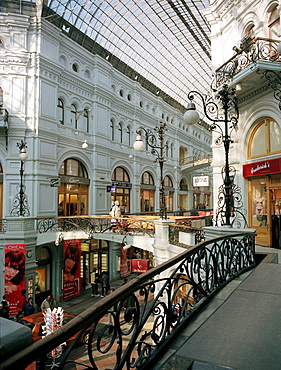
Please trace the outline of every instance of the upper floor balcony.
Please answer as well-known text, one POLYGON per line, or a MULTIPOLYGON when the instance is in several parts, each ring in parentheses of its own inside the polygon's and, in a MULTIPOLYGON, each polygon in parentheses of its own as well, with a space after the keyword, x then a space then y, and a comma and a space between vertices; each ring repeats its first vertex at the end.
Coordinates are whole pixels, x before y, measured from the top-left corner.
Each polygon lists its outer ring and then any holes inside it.
POLYGON ((191 156, 185 158, 181 158, 180 161, 181 171, 184 172, 189 172, 200 169, 205 167, 210 166, 210 165, 212 161, 212 153, 203 153, 203 154, 191 156))
POLYGON ((218 89, 225 84, 236 87, 236 94, 239 95, 249 93, 256 88, 258 83, 261 88, 269 83, 274 90, 273 81, 280 81, 280 66, 281 58, 278 51, 279 40, 258 37, 254 38, 247 37, 242 40, 239 48, 235 46, 233 49, 236 53, 227 61, 215 71, 215 75, 212 86, 214 89, 218 89))

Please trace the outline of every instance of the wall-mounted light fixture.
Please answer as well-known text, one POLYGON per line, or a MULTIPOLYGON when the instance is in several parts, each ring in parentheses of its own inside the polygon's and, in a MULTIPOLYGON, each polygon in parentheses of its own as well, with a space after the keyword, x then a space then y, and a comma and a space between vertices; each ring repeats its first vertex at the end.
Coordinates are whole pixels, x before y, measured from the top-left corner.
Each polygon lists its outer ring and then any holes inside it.
POLYGON ((82 144, 82 148, 84 149, 88 148, 88 144, 86 139, 85 139, 82 144))
POLYGON ((60 242, 64 241, 64 237, 63 233, 60 233, 55 241, 55 245, 58 246, 59 246, 60 242))

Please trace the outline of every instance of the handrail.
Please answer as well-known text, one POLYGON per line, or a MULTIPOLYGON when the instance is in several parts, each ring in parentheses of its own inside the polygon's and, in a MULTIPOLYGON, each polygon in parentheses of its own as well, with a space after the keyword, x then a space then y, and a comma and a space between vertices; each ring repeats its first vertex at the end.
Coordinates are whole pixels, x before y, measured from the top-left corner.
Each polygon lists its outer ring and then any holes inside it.
POLYGON ((198 244, 190 249, 133 279, 79 315, 70 322, 52 334, 40 340, 6 360, 2 362, 2 370, 24 369, 28 365, 37 360, 41 369, 45 369, 45 356, 58 346, 79 331, 76 338, 61 357, 57 369, 63 369, 74 346, 84 333, 90 329, 87 351, 90 362, 93 369, 98 369, 93 352, 93 346, 99 354, 112 353, 115 357, 115 370, 126 368, 147 369, 159 353, 165 349, 182 328, 211 298, 218 291, 225 285, 240 274, 255 266, 255 233, 239 233, 212 239, 198 244), (105 322, 103 318, 104 314, 111 317, 111 323, 105 322), (124 311, 128 297, 132 298, 129 306, 124 311), (143 330, 147 322, 151 324, 150 329, 143 330), (100 345, 104 339, 108 342, 102 349, 100 345), (103 329, 99 329, 98 323, 103 323, 103 329))

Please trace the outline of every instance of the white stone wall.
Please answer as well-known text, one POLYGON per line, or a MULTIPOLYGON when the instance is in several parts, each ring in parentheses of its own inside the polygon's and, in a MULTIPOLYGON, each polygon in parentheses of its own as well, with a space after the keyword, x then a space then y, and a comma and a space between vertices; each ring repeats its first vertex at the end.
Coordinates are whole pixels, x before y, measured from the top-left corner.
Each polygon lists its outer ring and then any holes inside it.
MULTIPOLYGON (((111 185, 111 173, 116 166, 122 166, 128 171, 133 187, 131 193, 131 212, 138 212, 140 208, 140 186, 141 174, 145 171, 151 171, 158 189, 159 183, 159 166, 154 163, 154 157, 146 152, 136 154, 132 147, 138 126, 154 128, 162 118, 166 123, 168 128, 165 140, 174 145, 173 158, 168 157, 163 172, 172 178, 175 190, 174 197, 174 209, 177 210, 177 192, 182 175, 179 166, 179 146, 188 146, 190 154, 210 151, 210 134, 200 127, 187 128, 183 123, 182 114, 159 98, 146 90, 136 81, 131 80, 113 68, 111 64, 99 56, 92 54, 74 42, 62 31, 44 20, 40 21, 23 15, 0 14, 0 37, 4 46, 0 51, 1 64, 0 69, 0 84, 4 93, 4 107, 9 111, 9 137, 7 154, 4 145, 4 137, 0 142, 0 160, 3 166, 4 180, 4 194, 3 217, 9 215, 19 179, 19 166, 17 142, 22 139, 26 141, 29 160, 25 164, 25 172, 24 177, 31 215, 37 217, 57 216, 57 188, 50 188, 50 178, 58 175, 60 165, 68 158, 76 158, 85 165, 90 179, 89 214, 107 214, 110 204, 110 197, 106 190, 106 185, 111 185), (78 129, 74 128, 71 119, 71 104, 76 104, 78 112, 89 107, 90 129, 87 133, 82 127, 82 116, 78 121, 78 129), (57 114, 57 98, 65 99, 65 125, 59 124, 57 114), (130 126, 131 130, 130 146, 126 132, 123 133, 124 143, 120 144, 118 137, 118 125, 120 121, 124 127, 130 126), (111 141, 110 122, 112 118, 115 123, 116 141, 111 141), (85 150, 80 147, 85 138, 90 146, 85 150), (77 73, 72 68, 74 63, 77 67, 77 73), (131 153, 133 159, 128 158, 131 153)), ((193 173, 186 175, 191 190, 193 173)), ((156 191, 156 208, 159 209, 158 191, 156 191)))

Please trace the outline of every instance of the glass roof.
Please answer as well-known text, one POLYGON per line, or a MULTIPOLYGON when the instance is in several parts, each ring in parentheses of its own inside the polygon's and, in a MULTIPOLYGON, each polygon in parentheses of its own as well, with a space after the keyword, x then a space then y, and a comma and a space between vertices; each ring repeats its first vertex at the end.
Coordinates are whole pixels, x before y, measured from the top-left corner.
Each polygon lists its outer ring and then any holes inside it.
MULTIPOLYGON (((175 1, 157 0, 48 0, 47 5, 51 11, 59 15, 63 20, 72 25, 92 40, 153 84, 185 107, 187 103, 187 93, 194 88, 204 94, 209 90, 212 72, 210 50, 210 27, 201 11, 209 6, 209 0, 181 0, 175 1)), ((45 14, 46 18, 51 18, 50 14, 45 14)))

